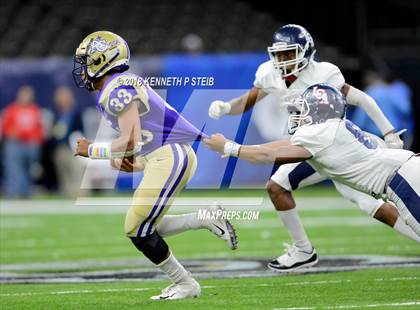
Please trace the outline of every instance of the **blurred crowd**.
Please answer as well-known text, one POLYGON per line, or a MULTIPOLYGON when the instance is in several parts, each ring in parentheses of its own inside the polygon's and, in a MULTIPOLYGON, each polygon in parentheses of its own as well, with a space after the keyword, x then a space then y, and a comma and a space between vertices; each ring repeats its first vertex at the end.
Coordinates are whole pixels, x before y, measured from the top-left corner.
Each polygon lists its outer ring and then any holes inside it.
POLYGON ((7 198, 31 198, 34 183, 40 183, 43 187, 58 191, 65 196, 73 197, 78 195, 82 173, 82 167, 79 160, 75 158, 70 144, 72 135, 76 133, 82 135, 84 131, 80 112, 75 102, 72 90, 66 86, 56 88, 53 95, 55 106, 53 111, 43 109, 37 104, 35 91, 30 85, 20 87, 16 95, 16 99, 3 110, 1 116, 2 148, 1 152, 2 172, 2 191, 7 198), (55 186, 48 183, 55 183, 55 186))
MULTIPOLYGON (((75 157, 73 147, 78 137, 97 137, 99 122, 99 115, 92 106, 91 111, 81 110, 75 99, 72 88, 63 85, 56 88, 53 93, 54 109, 46 109, 37 104, 35 91, 33 87, 26 85, 19 88, 14 101, 7 105, 1 112, 0 124, 1 132, 1 181, 0 186, 3 196, 7 198, 30 198, 36 187, 38 192, 56 192, 66 197, 77 197, 81 192, 80 187, 86 163, 83 159, 75 157)), ((364 81, 366 86, 365 91, 374 98, 384 113, 389 119, 397 130, 408 129, 402 136, 405 143, 405 148, 410 148, 414 127, 411 98, 411 90, 401 79, 387 79, 375 72, 368 72, 365 76, 364 81)), ((364 130, 380 135, 379 131, 363 110, 357 108, 349 113, 349 117, 364 130)), ((274 129, 278 126, 279 119, 255 119, 262 124, 256 128, 267 126, 267 122, 273 121, 274 129)), ((94 169, 99 173, 103 169, 94 169)), ((261 136, 267 136, 261 131, 261 136)))
MULTIPOLYGON (((414 127, 414 120, 412 104, 412 92, 409 86, 402 80, 389 74, 383 74, 373 71, 368 71, 364 76, 364 83, 366 86, 365 92, 373 98, 395 128, 398 131, 406 129, 402 136, 405 148, 409 149, 413 141, 414 127)), ((372 133, 376 135, 382 136, 379 130, 362 109, 356 109, 351 116, 352 121, 364 130, 372 133)))

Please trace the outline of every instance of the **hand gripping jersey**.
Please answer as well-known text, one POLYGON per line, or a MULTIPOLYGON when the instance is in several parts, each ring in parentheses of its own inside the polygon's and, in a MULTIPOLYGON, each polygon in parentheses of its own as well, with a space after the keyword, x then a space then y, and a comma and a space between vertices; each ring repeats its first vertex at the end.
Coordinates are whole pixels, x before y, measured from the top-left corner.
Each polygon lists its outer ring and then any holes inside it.
POLYGON ((291 102, 304 92, 309 86, 320 83, 326 83, 340 90, 345 83, 344 77, 338 67, 328 62, 321 62, 311 61, 306 68, 296 74, 297 79, 288 87, 278 72, 275 70, 271 61, 267 61, 259 66, 255 75, 254 86, 263 90, 264 92, 275 95, 279 101, 280 105, 283 106, 287 102, 291 102))
POLYGON ((185 143, 197 141, 206 136, 184 118, 173 108, 167 103, 137 75, 129 73, 117 73, 110 77, 97 97, 97 107, 113 129, 119 131, 118 120, 118 116, 125 111, 130 103, 135 99, 138 104, 138 108, 140 119, 142 138, 144 145, 141 151, 141 155, 145 155, 167 144, 174 143, 185 143))
POLYGON ((387 182, 394 172, 414 154, 410 151, 397 149, 384 149, 378 146, 376 142, 367 135, 349 120, 331 119, 324 123, 300 127, 291 138, 292 145, 300 145, 310 152, 314 156, 309 161, 317 171, 339 182, 376 197, 383 194, 387 182))

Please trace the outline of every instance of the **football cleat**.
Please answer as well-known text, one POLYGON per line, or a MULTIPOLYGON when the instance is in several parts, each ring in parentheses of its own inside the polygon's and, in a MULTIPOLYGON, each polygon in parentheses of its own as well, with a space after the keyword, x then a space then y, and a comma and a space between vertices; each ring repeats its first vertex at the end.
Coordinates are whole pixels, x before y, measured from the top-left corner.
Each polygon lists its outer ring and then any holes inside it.
POLYGON ((281 272, 285 272, 292 271, 297 269, 306 268, 313 266, 318 263, 318 259, 317 254, 314 247, 310 252, 306 252, 300 249, 294 245, 291 246, 285 243, 286 253, 273 260, 268 264, 268 268, 275 271, 281 272))
POLYGON ((201 288, 198 282, 193 279, 188 280, 190 281, 177 284, 172 284, 166 288, 162 290, 161 294, 154 296, 150 297, 151 300, 174 300, 178 299, 197 298, 201 295, 201 288))
POLYGON ((231 250, 237 249, 238 244, 238 240, 235 229, 231 223, 225 218, 224 214, 226 214, 224 208, 217 204, 215 204, 205 209, 211 214, 216 216, 216 218, 208 220, 207 227, 211 232, 219 238, 227 242, 228 245, 231 250))

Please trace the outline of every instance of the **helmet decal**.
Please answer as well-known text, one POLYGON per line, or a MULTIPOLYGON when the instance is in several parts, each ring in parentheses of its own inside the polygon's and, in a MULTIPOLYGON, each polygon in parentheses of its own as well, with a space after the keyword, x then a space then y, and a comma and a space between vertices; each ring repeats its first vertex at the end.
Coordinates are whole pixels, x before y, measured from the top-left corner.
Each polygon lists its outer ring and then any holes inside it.
POLYGON ((117 72, 123 72, 129 68, 130 51, 127 42, 118 35, 108 31, 97 31, 84 38, 77 49, 74 58, 74 62, 73 77, 77 86, 83 88, 90 90, 94 90, 94 81, 106 74, 111 70, 115 70, 117 72))
POLYGON ((109 47, 106 41, 100 36, 98 36, 98 37, 91 41, 89 48, 88 53, 91 54, 95 52, 103 52, 109 47))
POLYGON ((292 134, 300 127, 313 124, 318 124, 323 123, 330 119, 340 119, 344 118, 347 104, 344 96, 339 90, 327 84, 315 84, 306 89, 301 96, 298 97, 294 102, 289 104, 287 108, 289 113, 288 126, 289 133, 292 134))

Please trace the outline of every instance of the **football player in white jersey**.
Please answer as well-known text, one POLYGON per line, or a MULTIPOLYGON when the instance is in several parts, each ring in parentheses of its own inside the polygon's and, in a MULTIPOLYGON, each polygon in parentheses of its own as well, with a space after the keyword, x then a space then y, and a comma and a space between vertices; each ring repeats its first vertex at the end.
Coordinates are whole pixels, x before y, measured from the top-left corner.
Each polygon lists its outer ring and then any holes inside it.
POLYGON ((306 160, 321 174, 335 181, 377 198, 384 198, 394 203, 400 215, 416 235, 420 237, 420 155, 407 150, 384 148, 379 147, 376 136, 366 134, 350 121, 345 119, 346 99, 340 91, 327 84, 316 84, 311 86, 299 97, 292 103, 288 104, 289 118, 289 131, 294 134, 289 141, 285 140, 276 141, 260 145, 248 146, 240 145, 225 138, 220 134, 212 135, 210 139, 203 139, 208 147, 227 156, 234 156, 255 163, 267 164, 276 162, 282 164, 300 162, 306 160))
MULTIPOLYGON (((309 33, 302 26, 290 24, 282 27, 274 34, 274 44, 267 49, 271 59, 260 65, 257 71, 253 88, 243 95, 228 102, 218 101, 212 102, 209 108, 209 116, 217 119, 226 114, 231 115, 240 114, 249 109, 257 102, 266 96, 271 95, 275 97, 281 108, 287 113, 286 105, 297 97, 309 86, 318 83, 327 83, 342 91, 346 98, 348 103, 363 108, 381 131, 384 136, 385 144, 390 148, 402 148, 403 144, 401 140, 391 124, 371 97, 354 87, 346 84, 343 76, 338 67, 328 62, 316 62, 313 58, 315 51, 313 40, 309 33)), ((282 165, 267 183, 267 190, 281 220, 288 231, 293 241, 293 247, 288 247, 285 254, 274 260, 269 264, 270 268, 281 271, 317 264, 317 254, 308 238, 298 215, 291 192, 296 189, 324 181, 326 177, 316 172, 311 165, 304 161, 302 162, 282 165)), ((371 216, 390 226, 407 237, 419 241, 418 237, 400 218, 396 209, 390 204, 355 190, 350 187, 333 180, 334 185, 343 196, 357 204, 360 208, 371 216)))

